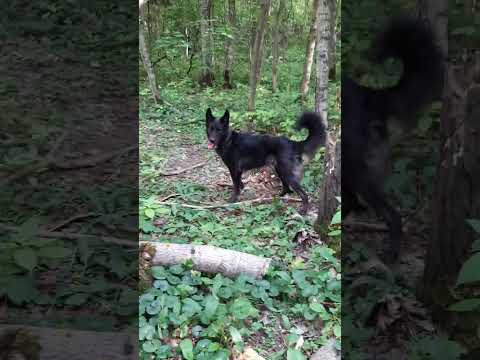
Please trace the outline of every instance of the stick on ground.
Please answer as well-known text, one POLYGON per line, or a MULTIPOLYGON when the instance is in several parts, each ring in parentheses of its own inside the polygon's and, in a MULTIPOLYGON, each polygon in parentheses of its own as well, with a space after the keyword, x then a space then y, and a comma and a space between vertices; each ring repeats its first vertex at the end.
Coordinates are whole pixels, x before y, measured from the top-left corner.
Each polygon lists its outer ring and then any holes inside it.
POLYGON ((157 204, 168 205, 175 205, 188 208, 202 210, 208 209, 223 208, 239 205, 254 204, 259 203, 270 202, 277 198, 287 201, 294 202, 300 202, 303 200, 289 197, 266 197, 264 198, 260 198, 242 201, 233 203, 219 204, 194 205, 182 203, 161 201, 157 202, 157 204))
MULTIPOLYGON (((96 235, 82 234, 69 232, 51 231, 46 231, 38 230, 35 234, 41 237, 52 238, 64 239, 75 240, 85 240, 102 241, 107 243, 111 243, 123 246, 130 247, 138 247, 138 242, 122 239, 117 238, 109 236, 96 235)), ((2 230, 14 232, 21 232, 21 227, 0 223, 0 229, 2 230)))
POLYGON ((205 165, 207 162, 205 161, 183 169, 168 171, 159 171, 159 175, 164 176, 173 176, 181 174, 188 171, 205 165))

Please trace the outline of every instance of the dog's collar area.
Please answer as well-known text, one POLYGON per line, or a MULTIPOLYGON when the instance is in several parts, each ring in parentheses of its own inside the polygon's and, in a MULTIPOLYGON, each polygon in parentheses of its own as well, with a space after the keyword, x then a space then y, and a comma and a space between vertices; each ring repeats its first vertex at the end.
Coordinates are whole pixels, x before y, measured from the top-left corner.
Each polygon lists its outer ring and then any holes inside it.
POLYGON ((229 130, 226 137, 223 145, 229 145, 230 141, 231 143, 232 137, 232 132, 233 131, 229 130))

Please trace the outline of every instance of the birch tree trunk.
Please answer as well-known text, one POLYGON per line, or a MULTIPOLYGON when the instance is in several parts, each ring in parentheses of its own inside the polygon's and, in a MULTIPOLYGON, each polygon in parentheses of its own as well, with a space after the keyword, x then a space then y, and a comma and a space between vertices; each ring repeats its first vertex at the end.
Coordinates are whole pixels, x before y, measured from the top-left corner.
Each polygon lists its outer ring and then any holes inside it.
POLYGON ((260 76, 263 57, 263 42, 266 29, 269 12, 270 4, 270 0, 260 0, 260 7, 258 25, 256 33, 254 46, 253 53, 253 58, 251 62, 250 76, 249 87, 248 107, 248 111, 254 111, 255 105, 255 100, 257 83, 260 76))
POLYGON ((316 222, 316 227, 318 228, 329 223, 338 205, 336 197, 340 195, 341 189, 341 165, 340 161, 341 153, 341 142, 338 140, 339 132, 335 137, 328 128, 328 87, 329 65, 329 54, 330 46, 331 26, 330 22, 332 21, 328 0, 320 0, 317 22, 317 40, 316 44, 317 58, 317 78, 315 102, 315 111, 321 114, 324 125, 327 130, 325 149, 325 174, 320 193, 320 201, 318 209, 318 214, 316 222))
POLYGON ((330 19, 330 14, 328 4, 328 0, 318 0, 319 5, 318 8, 316 42, 317 53, 316 62, 316 82, 315 105, 315 111, 319 113, 322 117, 322 119, 327 126, 328 122, 327 118, 328 100, 328 80, 329 58, 330 19))
POLYGON ((281 17, 285 7, 285 0, 280 0, 279 7, 277 13, 275 17, 275 22, 273 32, 272 58, 272 92, 276 92, 278 85, 277 78, 279 54, 280 30, 280 25, 281 17))
POLYGON ((214 78, 213 71, 213 37, 211 25, 212 0, 201 0, 200 7, 200 37, 201 47, 202 69, 200 80, 200 84, 203 86, 212 86, 214 78))
POLYGON ((232 80, 232 68, 233 66, 235 53, 234 52, 234 42, 236 34, 236 17, 235 0, 228 0, 228 4, 227 23, 228 27, 232 30, 233 38, 227 37, 225 41, 225 62, 224 79, 224 83, 223 87, 226 89, 233 89, 232 80))
POLYGON ((303 104, 303 102, 308 92, 311 74, 311 71, 314 58, 315 46, 317 35, 318 20, 321 0, 314 0, 313 5, 313 11, 311 24, 309 34, 308 33, 306 52, 302 81, 300 87, 300 100, 303 104))
POLYGON ((150 56, 146 42, 145 35, 145 27, 144 10, 144 6, 146 2, 140 2, 139 15, 140 13, 139 24, 139 50, 144 68, 147 74, 150 89, 155 103, 161 102, 159 91, 157 85, 155 73, 150 59, 150 56))

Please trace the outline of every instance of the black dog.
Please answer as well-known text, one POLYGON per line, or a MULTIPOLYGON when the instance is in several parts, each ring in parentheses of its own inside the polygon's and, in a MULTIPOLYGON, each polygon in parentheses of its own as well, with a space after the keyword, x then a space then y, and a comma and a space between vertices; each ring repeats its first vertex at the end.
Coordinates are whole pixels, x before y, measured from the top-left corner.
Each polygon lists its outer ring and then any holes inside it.
POLYGON ((416 125, 419 111, 440 95, 443 82, 442 56, 435 44, 433 34, 421 23, 414 19, 394 20, 377 41, 374 49, 377 61, 383 61, 391 57, 400 59, 403 64, 403 73, 397 84, 391 88, 378 89, 366 88, 347 78, 342 78, 342 218, 352 211, 361 209, 360 198, 372 207, 386 222, 389 228, 390 242, 385 249, 385 259, 389 262, 394 262, 398 258, 402 233, 401 216, 387 201, 384 191, 384 183, 386 175, 386 161, 388 157, 388 145, 387 121, 391 118, 397 121, 406 128, 412 128, 416 125))
POLYGON ((325 132, 323 124, 319 115, 315 113, 303 113, 297 121, 297 129, 308 128, 309 134, 306 140, 298 142, 284 137, 240 133, 229 129, 229 113, 227 109, 221 119, 215 119, 210 108, 206 111, 206 125, 209 149, 214 149, 229 169, 233 184, 233 191, 229 201, 235 203, 243 186, 241 178, 243 172, 251 169, 263 167, 268 164, 273 164, 284 188, 281 195, 291 192, 290 187, 302 198, 302 204, 299 212, 304 215, 308 209, 308 197, 301 187, 300 183, 303 176, 302 155, 306 154, 312 158, 316 151, 325 141, 325 132))

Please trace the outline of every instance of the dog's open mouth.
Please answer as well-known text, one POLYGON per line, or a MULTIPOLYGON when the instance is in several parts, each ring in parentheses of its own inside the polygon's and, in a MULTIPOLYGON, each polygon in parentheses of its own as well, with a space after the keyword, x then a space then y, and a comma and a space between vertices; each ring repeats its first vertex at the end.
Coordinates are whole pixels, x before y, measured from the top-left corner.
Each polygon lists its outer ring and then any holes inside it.
POLYGON ((209 140, 208 141, 208 149, 215 149, 216 146, 215 143, 209 140))

